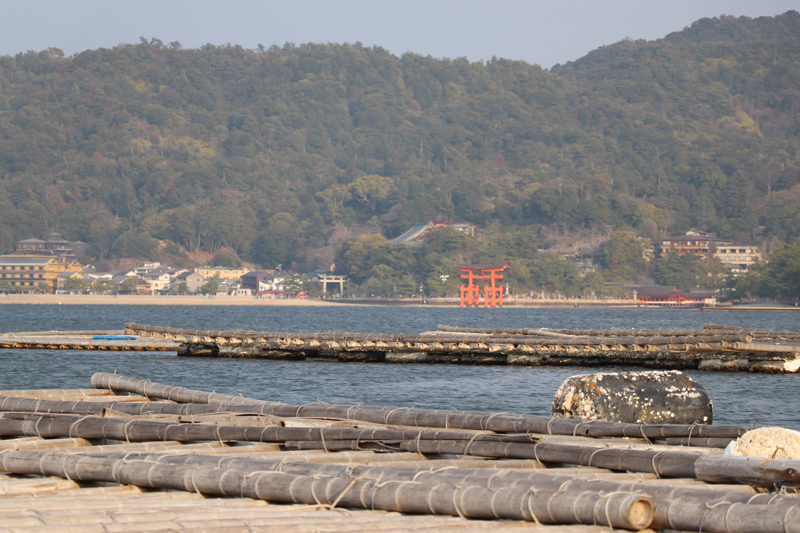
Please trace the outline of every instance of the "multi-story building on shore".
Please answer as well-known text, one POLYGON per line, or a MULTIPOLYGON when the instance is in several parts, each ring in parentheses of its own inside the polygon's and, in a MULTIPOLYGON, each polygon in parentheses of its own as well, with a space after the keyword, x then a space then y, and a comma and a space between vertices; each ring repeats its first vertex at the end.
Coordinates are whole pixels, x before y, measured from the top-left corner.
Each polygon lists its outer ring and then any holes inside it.
POLYGON ((734 244, 729 240, 716 238, 715 234, 711 234, 703 232, 689 231, 686 235, 665 237, 658 241, 658 249, 657 256, 659 259, 664 257, 672 251, 682 254, 691 252, 700 257, 706 257, 714 254, 719 247, 734 244))
POLYGON ((717 258, 722 262, 724 266, 730 270, 735 274, 746 273, 750 265, 763 260, 763 258, 757 247, 750 245, 743 245, 735 244, 722 245, 718 247, 714 255, 717 258))
POLYGON ((83 266, 76 260, 63 256, 4 255, 0 257, 0 285, 7 283, 13 289, 28 292, 42 290, 52 291, 58 289, 58 279, 61 274, 67 272, 82 274, 83 266))
POLYGON ((67 241, 58 233, 51 233, 46 235, 44 240, 34 238, 17 241, 14 254, 39 255, 53 255, 66 256, 75 259, 80 259, 85 256, 87 244, 80 241, 67 241))
POLYGON ((665 237, 658 241, 658 258, 663 258, 672 251, 682 254, 691 252, 700 257, 714 257, 720 260, 726 268, 735 274, 746 273, 749 266, 758 261, 764 260, 757 246, 740 244, 730 240, 716 238, 715 234, 696 231, 690 231, 685 235, 681 236, 665 237))
POLYGON ((195 268, 195 272, 206 279, 210 279, 216 277, 220 279, 236 279, 240 278, 252 270, 251 269, 242 267, 238 268, 221 267, 216 266, 214 267, 199 267, 195 268))

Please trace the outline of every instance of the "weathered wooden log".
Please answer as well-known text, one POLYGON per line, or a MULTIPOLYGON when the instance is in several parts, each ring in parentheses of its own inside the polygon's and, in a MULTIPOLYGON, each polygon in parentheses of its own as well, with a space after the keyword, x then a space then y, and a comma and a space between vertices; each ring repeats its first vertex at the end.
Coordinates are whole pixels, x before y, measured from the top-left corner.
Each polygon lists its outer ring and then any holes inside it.
POLYGON ((728 331, 740 332, 745 331, 751 332, 757 336, 782 337, 787 338, 796 337, 800 337, 800 332, 792 331, 784 331, 764 329, 747 328, 738 326, 734 326, 714 324, 704 324, 703 328, 707 330, 728 331))
POLYGON ((239 405, 256 404, 260 405, 268 403, 264 401, 212 392, 211 393, 166 385, 129 377, 117 374, 101 373, 95 373, 91 379, 91 385, 96 389, 106 389, 139 394, 147 398, 165 399, 181 403, 193 403, 227 405, 239 405))
POLYGON ((556 472, 497 471, 463 468, 439 470, 416 468, 392 468, 286 463, 279 461, 184 455, 180 456, 168 456, 152 454, 118 454, 113 457, 175 465, 196 465, 204 467, 219 467, 244 472, 280 470, 288 474, 306 476, 337 476, 352 479, 370 478, 379 480, 383 483, 413 481, 434 485, 440 484, 492 488, 516 488, 540 491, 562 491, 618 493, 623 492, 643 493, 652 498, 655 506, 655 518, 651 527, 658 528, 698 531, 702 524, 702 531, 726 533, 724 518, 748 526, 737 531, 762 532, 783 532, 783 520, 795 517, 800 503, 796 497, 768 494, 756 495, 679 486, 649 485, 645 482, 625 483, 610 481, 580 481, 556 472), (724 513, 708 511, 720 505, 724 513))
POLYGON ((780 344, 751 342, 734 342, 732 348, 735 351, 754 352, 787 353, 793 353, 800 354, 800 344, 788 344, 784 343, 780 344))
POLYGON ((703 435, 702 429, 710 429, 712 435, 738 435, 747 429, 731 426, 692 427, 661 425, 653 426, 570 421, 531 416, 529 421, 527 415, 512 415, 485 413, 419 410, 408 408, 364 408, 357 406, 336 406, 325 404, 314 404, 306 406, 297 406, 281 404, 259 405, 231 405, 225 406, 152 402, 132 403, 83 401, 79 402, 51 401, 26 398, 0 397, 0 411, 10 412, 55 413, 86 415, 98 415, 108 409, 130 415, 161 414, 189 416, 207 414, 229 413, 287 417, 296 417, 300 415, 311 418, 339 419, 389 425, 450 428, 455 429, 520 433, 525 432, 564 435, 648 438, 666 438, 670 436, 703 435))
POLYGON ((655 451, 588 447, 543 442, 532 444, 493 442, 424 441, 418 440, 399 444, 401 450, 410 452, 467 455, 474 455, 483 457, 533 459, 544 462, 573 464, 618 470, 654 473, 661 477, 676 477, 693 478, 716 483, 744 483, 767 488, 800 486, 800 461, 746 458, 715 455, 700 455, 684 452, 655 451))
POLYGON ((800 461, 796 460, 766 459, 761 458, 720 455, 704 455, 699 457, 695 464, 695 477, 708 482, 717 483, 734 483, 747 484, 769 488, 782 487, 800 488, 800 461))
POLYGON ((52 330, 50 331, 28 332, 12 332, 0 334, 3 337, 25 337, 34 336, 38 337, 45 336, 83 336, 106 335, 123 335, 125 330, 99 330, 77 331, 60 331, 52 330))
POLYGON ((47 396, 79 396, 81 397, 90 396, 95 398, 105 396, 114 396, 115 392, 108 390, 99 390, 92 388, 88 389, 54 389, 12 390, 0 391, 0 395, 6 396, 29 397, 48 399, 47 396))
MULTIPOLYGON (((570 330, 560 329, 554 330, 543 328, 502 329, 498 328, 473 328, 438 325, 437 330, 442 332, 496 335, 565 336, 590 336, 613 337, 617 336, 636 337, 662 336, 666 337, 701 336, 709 336, 714 328, 692 329, 634 329, 612 328, 600 330, 570 330)), ((744 328, 734 328, 739 332, 747 333, 755 330, 744 328)), ((722 332, 733 328, 719 328, 722 332)))
POLYGON ((712 424, 713 410, 711 399, 705 389, 691 377, 679 371, 646 371, 642 372, 611 372, 576 375, 565 380, 558 390, 552 404, 553 417, 574 418, 586 420, 603 420, 608 422, 686 424, 712 424))
POLYGON ((621 483, 613 479, 603 480, 595 479, 591 472, 578 477, 591 479, 587 481, 576 478, 576 474, 588 469, 573 469, 575 473, 566 474, 564 469, 542 469, 530 470, 496 469, 508 462, 503 461, 493 469, 483 468, 483 462, 468 462, 481 467, 463 467, 440 469, 438 460, 434 466, 416 467, 388 467, 329 464, 311 464, 254 458, 222 457, 187 455, 163 455, 156 453, 104 454, 92 453, 96 456, 123 458, 187 465, 216 466, 244 471, 269 471, 278 470, 297 475, 318 475, 373 478, 399 481, 416 479, 422 476, 458 476, 458 483, 492 487, 507 480, 519 480, 544 490, 561 490, 623 492, 641 491, 653 498, 694 500, 700 502, 748 503, 788 507, 800 505, 800 500, 794 496, 765 493, 753 494, 691 487, 648 484, 647 480, 621 483))
POLYGON ((218 496, 235 496, 287 503, 300 503, 376 509, 423 514, 441 514, 471 518, 523 520, 557 524, 592 523, 640 531, 652 522, 653 508, 650 498, 626 493, 603 494, 572 491, 542 492, 511 488, 492 489, 473 486, 462 487, 414 482, 381 483, 373 479, 348 479, 340 477, 298 476, 284 473, 264 472, 245 473, 231 469, 173 465, 142 461, 130 461, 88 456, 71 456, 10 451, 0 454, 0 469, 8 473, 52 475, 82 481, 109 481, 146 487, 186 491, 218 496))
POLYGON ((524 432, 599 437, 643 437, 653 439, 662 439, 670 437, 709 437, 738 438, 749 428, 738 426, 651 425, 592 422, 545 417, 533 415, 517 415, 463 411, 430 410, 409 408, 342 406, 326 404, 310 404, 299 406, 284 404, 250 405, 229 405, 218 408, 211 406, 143 403, 135 406, 122 406, 118 404, 99 402, 50 402, 0 396, 0 411, 28 411, 97 414, 104 408, 109 408, 130 414, 156 413, 189 415, 227 411, 288 417, 334 418, 402 426, 484 430, 506 433, 520 433, 524 432))
POLYGON ((688 438, 682 437, 680 438, 667 438, 666 441, 667 445, 684 446, 692 446, 714 448, 725 448, 735 439, 731 438, 714 438, 702 437, 688 438))
POLYGON ((218 441, 225 442, 238 441, 282 443, 292 441, 318 442, 325 448, 326 442, 343 441, 361 442, 427 440, 452 440, 477 442, 486 438, 492 441, 505 440, 516 440, 529 443, 537 440, 528 434, 515 437, 453 431, 411 430, 375 428, 289 427, 277 425, 263 427, 222 425, 178 424, 171 422, 90 416, 21 413, 5 412, 0 419, 0 436, 35 436, 45 438, 115 439, 130 442, 165 441, 218 441))

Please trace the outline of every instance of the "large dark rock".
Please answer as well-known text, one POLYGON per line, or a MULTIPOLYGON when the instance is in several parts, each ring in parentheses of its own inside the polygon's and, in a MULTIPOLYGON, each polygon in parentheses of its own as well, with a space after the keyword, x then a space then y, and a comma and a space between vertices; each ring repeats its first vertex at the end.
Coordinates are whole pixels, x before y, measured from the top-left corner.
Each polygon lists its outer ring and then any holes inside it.
POLYGON ((713 410, 711 399, 705 389, 690 377, 679 371, 644 371, 640 372, 616 372, 579 375, 568 378, 558 390, 552 405, 552 416, 616 422, 641 423, 712 424, 713 410))

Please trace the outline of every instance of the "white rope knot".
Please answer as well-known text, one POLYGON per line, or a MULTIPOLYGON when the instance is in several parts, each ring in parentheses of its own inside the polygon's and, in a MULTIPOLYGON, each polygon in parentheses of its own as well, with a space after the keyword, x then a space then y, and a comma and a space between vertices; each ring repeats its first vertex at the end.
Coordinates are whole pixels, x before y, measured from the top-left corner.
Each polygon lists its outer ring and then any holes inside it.
MULTIPOLYGON (((644 431, 644 424, 640 424, 639 428, 642 436, 645 441, 648 445, 652 445, 651 441, 647 436, 644 431)), ((690 431, 690 439, 691 437, 691 429, 690 431)))
POLYGON ((664 453, 663 451, 655 454, 652 459, 652 463, 653 471, 657 477, 657 480, 661 478, 660 472, 659 474, 656 464, 656 458, 664 453))
MULTIPOLYGON (((68 432, 68 436, 71 438, 80 438, 76 435, 73 435, 73 429, 77 429, 78 424, 87 418, 89 416, 85 416, 80 418, 69 426, 68 432)), ((39 433, 38 426, 38 420, 36 426, 37 431, 37 435, 39 433)))
POLYGON ((691 446, 691 441, 693 430, 693 429, 699 425, 699 424, 696 420, 689 428, 689 433, 687 442, 687 446, 691 446))
POLYGON ((528 496, 528 500, 527 504, 528 510, 534 523, 538 526, 542 525, 535 513, 533 509, 532 501, 535 496, 536 498, 536 489, 532 487, 528 496))
POLYGON ((509 413, 501 412, 495 412, 497 413, 493 413, 484 421, 482 430, 487 431, 488 429, 489 423, 493 417, 500 415, 507 414, 509 413))
MULTIPOLYGON (((705 519, 708 513, 715 508, 721 505, 731 505, 727 502, 723 501, 719 501, 715 502, 705 502, 706 512, 705 510, 701 519, 699 528, 697 533, 702 533, 705 519)), ((726 529, 727 527, 727 511, 726 513, 726 529)))
POLYGON ((462 520, 467 518, 459 507, 456 497, 458 495, 462 488, 460 485, 456 485, 453 493, 452 502, 457 514, 462 520))

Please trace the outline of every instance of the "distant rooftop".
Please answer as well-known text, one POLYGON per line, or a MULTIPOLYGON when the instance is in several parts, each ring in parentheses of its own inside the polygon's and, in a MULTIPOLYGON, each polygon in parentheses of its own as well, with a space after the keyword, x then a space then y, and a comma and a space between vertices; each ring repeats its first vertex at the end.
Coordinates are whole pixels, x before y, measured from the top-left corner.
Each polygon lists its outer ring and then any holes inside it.
POLYGON ((35 266, 46 265, 56 260, 56 257, 17 256, 0 256, 0 265, 11 265, 18 266, 16 265, 35 266))
POLYGON ((389 241, 388 244, 392 245, 403 244, 408 244, 412 242, 422 236, 430 227, 430 223, 426 223, 420 224, 414 226, 409 230, 396 238, 389 241))
POLYGON ((441 227, 447 227, 472 235, 474 234, 475 225, 467 222, 459 222, 453 223, 440 215, 426 223, 416 225, 401 235, 388 241, 388 245, 393 245, 403 244, 414 247, 422 246, 422 242, 430 230, 441 227))

